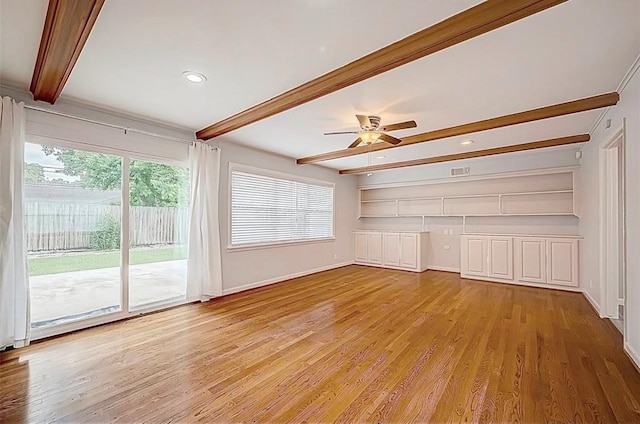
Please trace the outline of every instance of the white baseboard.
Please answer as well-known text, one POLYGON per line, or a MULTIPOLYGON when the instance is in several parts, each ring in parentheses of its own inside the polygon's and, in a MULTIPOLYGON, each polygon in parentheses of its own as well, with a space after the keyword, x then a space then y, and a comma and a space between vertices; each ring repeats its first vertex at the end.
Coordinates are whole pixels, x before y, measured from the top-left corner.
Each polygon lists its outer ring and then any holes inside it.
POLYGON ((428 269, 413 269, 395 266, 378 264, 362 262, 355 261, 353 264, 358 265, 370 267, 380 268, 403 271, 419 273, 426 271, 428 269))
POLYGON ((493 282, 514 285, 530 287, 541 288, 553 290, 567 291, 574 292, 580 292, 582 291, 579 287, 563 286, 544 284, 527 282, 523 282, 511 280, 505 280, 482 276, 465 275, 461 275, 461 278, 466 279, 482 281, 487 282, 493 282))
POLYGON ((624 350, 625 352, 632 361, 636 367, 639 372, 640 372, 640 356, 625 340, 624 346, 624 350))
POLYGON ((601 310, 599 305, 598 304, 586 290, 583 290, 582 292, 584 296, 589 303, 593 307, 600 318, 604 318, 605 317, 601 314, 601 310))
POLYGON ((460 273, 462 271, 458 268, 450 267, 434 266, 430 265, 428 266, 428 270, 440 271, 456 273, 460 273))
POLYGON ((269 285, 292 279, 301 277, 312 274, 346 266, 353 264, 353 261, 343 262, 296 273, 260 281, 226 289, 223 288, 222 296, 240 292, 247 290, 269 285))

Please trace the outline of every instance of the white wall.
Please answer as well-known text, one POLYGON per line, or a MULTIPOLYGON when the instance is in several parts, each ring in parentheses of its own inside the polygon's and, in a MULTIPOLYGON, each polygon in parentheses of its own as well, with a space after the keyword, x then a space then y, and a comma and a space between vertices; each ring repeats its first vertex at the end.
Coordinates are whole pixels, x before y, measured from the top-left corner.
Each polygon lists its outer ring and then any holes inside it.
MULTIPOLYGON (((0 84, 0 95, 12 97, 14 99, 25 103, 25 105, 58 112, 120 126, 128 127, 182 140, 195 140, 194 131, 184 128, 179 128, 151 120, 85 104, 68 101, 64 99, 58 100, 55 105, 44 102, 33 100, 31 93, 6 86, 0 84)), ((75 120, 65 119, 55 115, 27 111, 27 119, 35 120, 37 116, 42 116, 45 124, 50 123, 57 123, 64 126, 83 129, 83 136, 88 136, 93 139, 98 138, 104 139, 107 145, 112 142, 107 140, 114 136, 119 140, 128 140, 122 144, 135 148, 136 143, 159 143, 163 145, 167 143, 177 144, 171 141, 156 138, 151 139, 147 136, 130 132, 126 138, 122 130, 99 126, 75 120)), ((182 150, 187 150, 186 144, 178 144, 182 150)))
POLYGON ((532 152, 519 152, 503 155, 440 163, 436 164, 403 168, 373 173, 371 176, 359 175, 358 184, 361 186, 400 182, 407 182, 449 178, 451 168, 465 167, 469 165, 472 176, 486 175, 535 169, 564 167, 569 166, 578 166, 579 162, 575 156, 575 152, 579 150, 578 146, 553 148, 532 152))
POLYGON ((623 125, 623 120, 626 120, 626 136, 625 140, 626 168, 626 250, 627 254, 626 269, 626 279, 627 283, 625 315, 626 326, 625 339, 625 347, 630 354, 635 357, 636 362, 640 367, 640 262, 638 258, 640 251, 640 193, 638 186, 640 179, 640 83, 640 56, 622 83, 619 92, 621 96, 619 104, 608 110, 591 135, 592 139, 583 149, 583 155, 580 180, 583 216, 580 222, 580 232, 584 237, 581 249, 581 272, 585 290, 599 308, 602 303, 602 295, 600 285, 600 245, 599 233, 600 229, 599 184, 599 151, 623 125), (605 122, 611 118, 611 128, 605 128, 605 122))
POLYGON ((357 196, 356 178, 352 176, 340 176, 336 170, 318 166, 297 166, 294 159, 286 158, 226 142, 221 137, 221 173, 219 202, 223 276, 223 292, 227 293, 259 285, 264 282, 277 281, 290 276, 299 275, 312 270, 320 270, 353 261, 352 233, 355 228, 357 219, 357 196), (229 231, 228 227, 229 213, 229 162, 243 164, 256 167, 335 183, 335 240, 247 250, 228 250, 229 231))

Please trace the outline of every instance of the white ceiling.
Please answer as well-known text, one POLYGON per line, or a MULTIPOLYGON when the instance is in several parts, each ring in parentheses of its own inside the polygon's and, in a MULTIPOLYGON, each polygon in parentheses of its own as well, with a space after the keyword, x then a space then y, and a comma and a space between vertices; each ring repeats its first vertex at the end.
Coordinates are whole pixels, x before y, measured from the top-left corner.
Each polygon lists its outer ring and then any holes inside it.
MULTIPOLYGON (((437 0, 246 0, 230 2, 225 0, 107 1, 64 90, 63 96, 196 130, 267 99, 479 3, 474 0, 441 1, 437 0), (209 79, 205 85, 190 84, 180 76, 185 69, 204 73, 209 79)), ((400 136, 442 128, 613 91, 640 52, 640 0, 572 0, 548 10, 221 137, 224 142, 236 142, 294 158, 345 148, 354 138, 350 136, 323 137, 322 132, 355 129, 355 113, 380 114, 385 124, 414 118, 419 128, 393 133, 400 136)), ((408 159, 481 149, 588 132, 599 111, 589 112, 381 152, 322 163, 340 169, 408 159), (470 137, 477 141, 471 146, 461 146, 459 141, 470 137)), ((1 34, 0 69, 3 81, 20 88, 28 88, 37 52, 47 0, 0 0, 1 34)))
POLYGON ((35 64, 38 51, 48 4, 48 0, 29 0, 25 1, 15 0, 0 0, 0 81, 27 90, 29 87, 35 64))

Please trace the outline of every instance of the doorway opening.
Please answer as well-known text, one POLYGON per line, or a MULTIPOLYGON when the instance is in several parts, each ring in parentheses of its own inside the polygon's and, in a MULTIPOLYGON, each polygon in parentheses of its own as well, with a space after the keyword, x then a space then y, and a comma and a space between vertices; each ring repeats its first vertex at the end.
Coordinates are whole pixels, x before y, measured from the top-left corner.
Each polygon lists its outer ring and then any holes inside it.
POLYGON ((600 225, 601 273, 602 315, 610 319, 622 334, 624 329, 625 269, 625 216, 624 175, 625 177, 624 126, 617 132, 600 148, 600 192, 601 220, 600 225))

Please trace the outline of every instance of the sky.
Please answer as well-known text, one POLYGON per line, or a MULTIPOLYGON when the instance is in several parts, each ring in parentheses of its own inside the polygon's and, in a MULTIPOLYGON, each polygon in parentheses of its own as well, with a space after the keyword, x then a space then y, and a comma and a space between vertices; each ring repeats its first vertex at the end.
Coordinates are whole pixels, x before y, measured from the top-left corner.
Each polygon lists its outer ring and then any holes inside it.
MULTIPOLYGON (((42 145, 30 143, 25 143, 25 163, 37 163, 44 167, 61 167, 62 165, 53 155, 47 156, 42 150, 42 145)), ((68 176, 61 173, 51 172, 44 172, 45 178, 48 179, 62 179, 68 181, 76 181, 80 178, 72 176, 68 176)))

